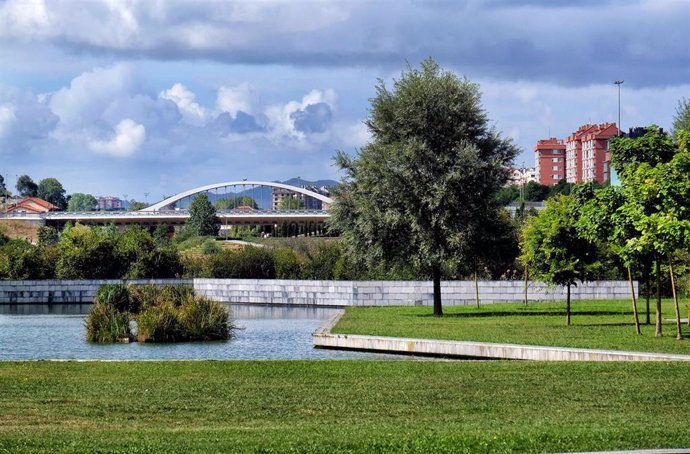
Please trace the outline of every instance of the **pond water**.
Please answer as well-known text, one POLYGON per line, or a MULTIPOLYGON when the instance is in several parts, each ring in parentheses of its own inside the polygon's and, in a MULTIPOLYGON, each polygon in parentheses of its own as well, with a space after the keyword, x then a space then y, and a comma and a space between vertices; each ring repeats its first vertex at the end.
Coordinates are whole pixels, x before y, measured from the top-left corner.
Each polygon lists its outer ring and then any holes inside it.
POLYGON ((0 305, 0 360, 80 359, 85 360, 176 360, 283 359, 407 359, 403 356, 320 349, 313 348, 311 334, 326 320, 336 313, 337 309, 326 308, 237 305, 229 306, 236 325, 240 327, 231 340, 220 342, 191 342, 171 344, 93 344, 85 340, 84 318, 90 308, 89 304, 35 305, 0 305))

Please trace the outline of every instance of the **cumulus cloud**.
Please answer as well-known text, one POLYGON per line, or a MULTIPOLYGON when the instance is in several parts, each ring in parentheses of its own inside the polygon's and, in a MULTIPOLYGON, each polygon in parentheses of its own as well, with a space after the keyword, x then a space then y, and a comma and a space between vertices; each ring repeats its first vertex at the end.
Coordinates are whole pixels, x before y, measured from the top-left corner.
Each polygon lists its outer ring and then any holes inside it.
POLYGON ((196 99, 196 95, 180 83, 176 83, 169 89, 162 92, 159 96, 160 98, 170 100, 176 104, 185 121, 191 125, 198 126, 202 126, 205 122, 206 113, 204 108, 197 103, 196 99))
POLYGON ((14 127, 16 123, 16 118, 13 106, 9 105, 0 105, 0 139, 9 136, 14 127))
POLYGON ((336 100, 336 93, 331 89, 323 91, 313 90, 304 96, 301 101, 291 101, 283 105, 274 105, 267 108, 265 113, 269 123, 271 133, 275 136, 281 136, 288 137, 303 141, 310 136, 318 141, 324 139, 317 134, 327 133, 331 120, 333 107, 336 100))
POLYGON ((89 141, 89 148, 98 153, 106 154, 118 157, 126 157, 131 155, 139 149, 146 139, 146 131, 144 126, 136 123, 130 119, 124 119, 116 125, 112 138, 105 141, 95 140, 89 141))
POLYGON ((248 83, 242 83, 242 84, 230 87, 224 86, 219 87, 217 96, 216 107, 219 112, 226 112, 234 119, 240 111, 247 113, 251 112, 251 97, 252 89, 248 83))

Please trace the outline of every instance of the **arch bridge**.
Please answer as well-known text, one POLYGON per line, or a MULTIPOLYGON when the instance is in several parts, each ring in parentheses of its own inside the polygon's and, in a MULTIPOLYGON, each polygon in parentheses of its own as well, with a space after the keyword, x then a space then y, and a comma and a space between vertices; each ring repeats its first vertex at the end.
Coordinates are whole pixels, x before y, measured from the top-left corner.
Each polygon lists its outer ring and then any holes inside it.
MULTIPOLYGON (((241 180, 243 181, 233 181, 211 184, 191 189, 165 199, 139 211, 142 212, 154 212, 171 210, 175 210, 177 204, 185 200, 189 201, 198 194, 215 192, 215 199, 226 198, 230 198, 230 194, 234 197, 238 196, 237 188, 242 187, 243 191, 238 193, 247 196, 247 186, 250 192, 258 188, 270 187, 272 191, 272 199, 275 200, 275 188, 286 192, 277 192, 282 195, 292 193, 300 195, 304 198, 308 197, 316 201, 319 206, 313 209, 329 209, 334 200, 331 197, 303 188, 276 182, 254 181, 241 180), (225 189, 225 197, 218 196, 218 189, 225 189), (227 188, 234 188, 233 192, 228 195, 227 188)), ((254 199, 258 205, 258 200, 254 199)))

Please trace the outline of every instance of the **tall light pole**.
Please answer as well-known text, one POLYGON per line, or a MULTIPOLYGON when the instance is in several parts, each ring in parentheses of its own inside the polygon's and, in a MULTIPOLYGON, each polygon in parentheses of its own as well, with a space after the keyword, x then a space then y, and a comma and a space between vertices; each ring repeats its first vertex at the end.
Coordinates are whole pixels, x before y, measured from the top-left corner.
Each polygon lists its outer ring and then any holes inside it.
POLYGON ((620 137, 622 131, 621 124, 621 86, 624 82, 624 80, 617 80, 613 82, 618 86, 618 128, 619 132, 618 134, 620 137))

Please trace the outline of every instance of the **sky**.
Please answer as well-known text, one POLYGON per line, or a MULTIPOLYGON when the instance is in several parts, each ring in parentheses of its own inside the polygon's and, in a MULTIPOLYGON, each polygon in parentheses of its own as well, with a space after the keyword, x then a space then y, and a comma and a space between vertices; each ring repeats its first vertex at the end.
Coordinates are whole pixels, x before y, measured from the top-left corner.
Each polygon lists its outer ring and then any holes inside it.
POLYGON ((690 0, 429 0, 311 1, 289 0, 216 1, 110 0, 0 0, 0 172, 12 188, 18 175, 29 174, 35 181, 56 176, 70 193, 81 192, 153 201, 204 184, 235 180, 340 179, 332 160, 337 149, 353 154, 371 138, 364 122, 379 78, 389 87, 406 68, 432 56, 442 67, 479 84, 484 108, 492 125, 521 148, 516 166, 533 166, 533 146, 539 138, 565 137, 584 123, 618 122, 618 92, 613 80, 625 80, 621 88, 621 124, 623 128, 656 124, 669 130, 679 99, 690 96, 690 0))

